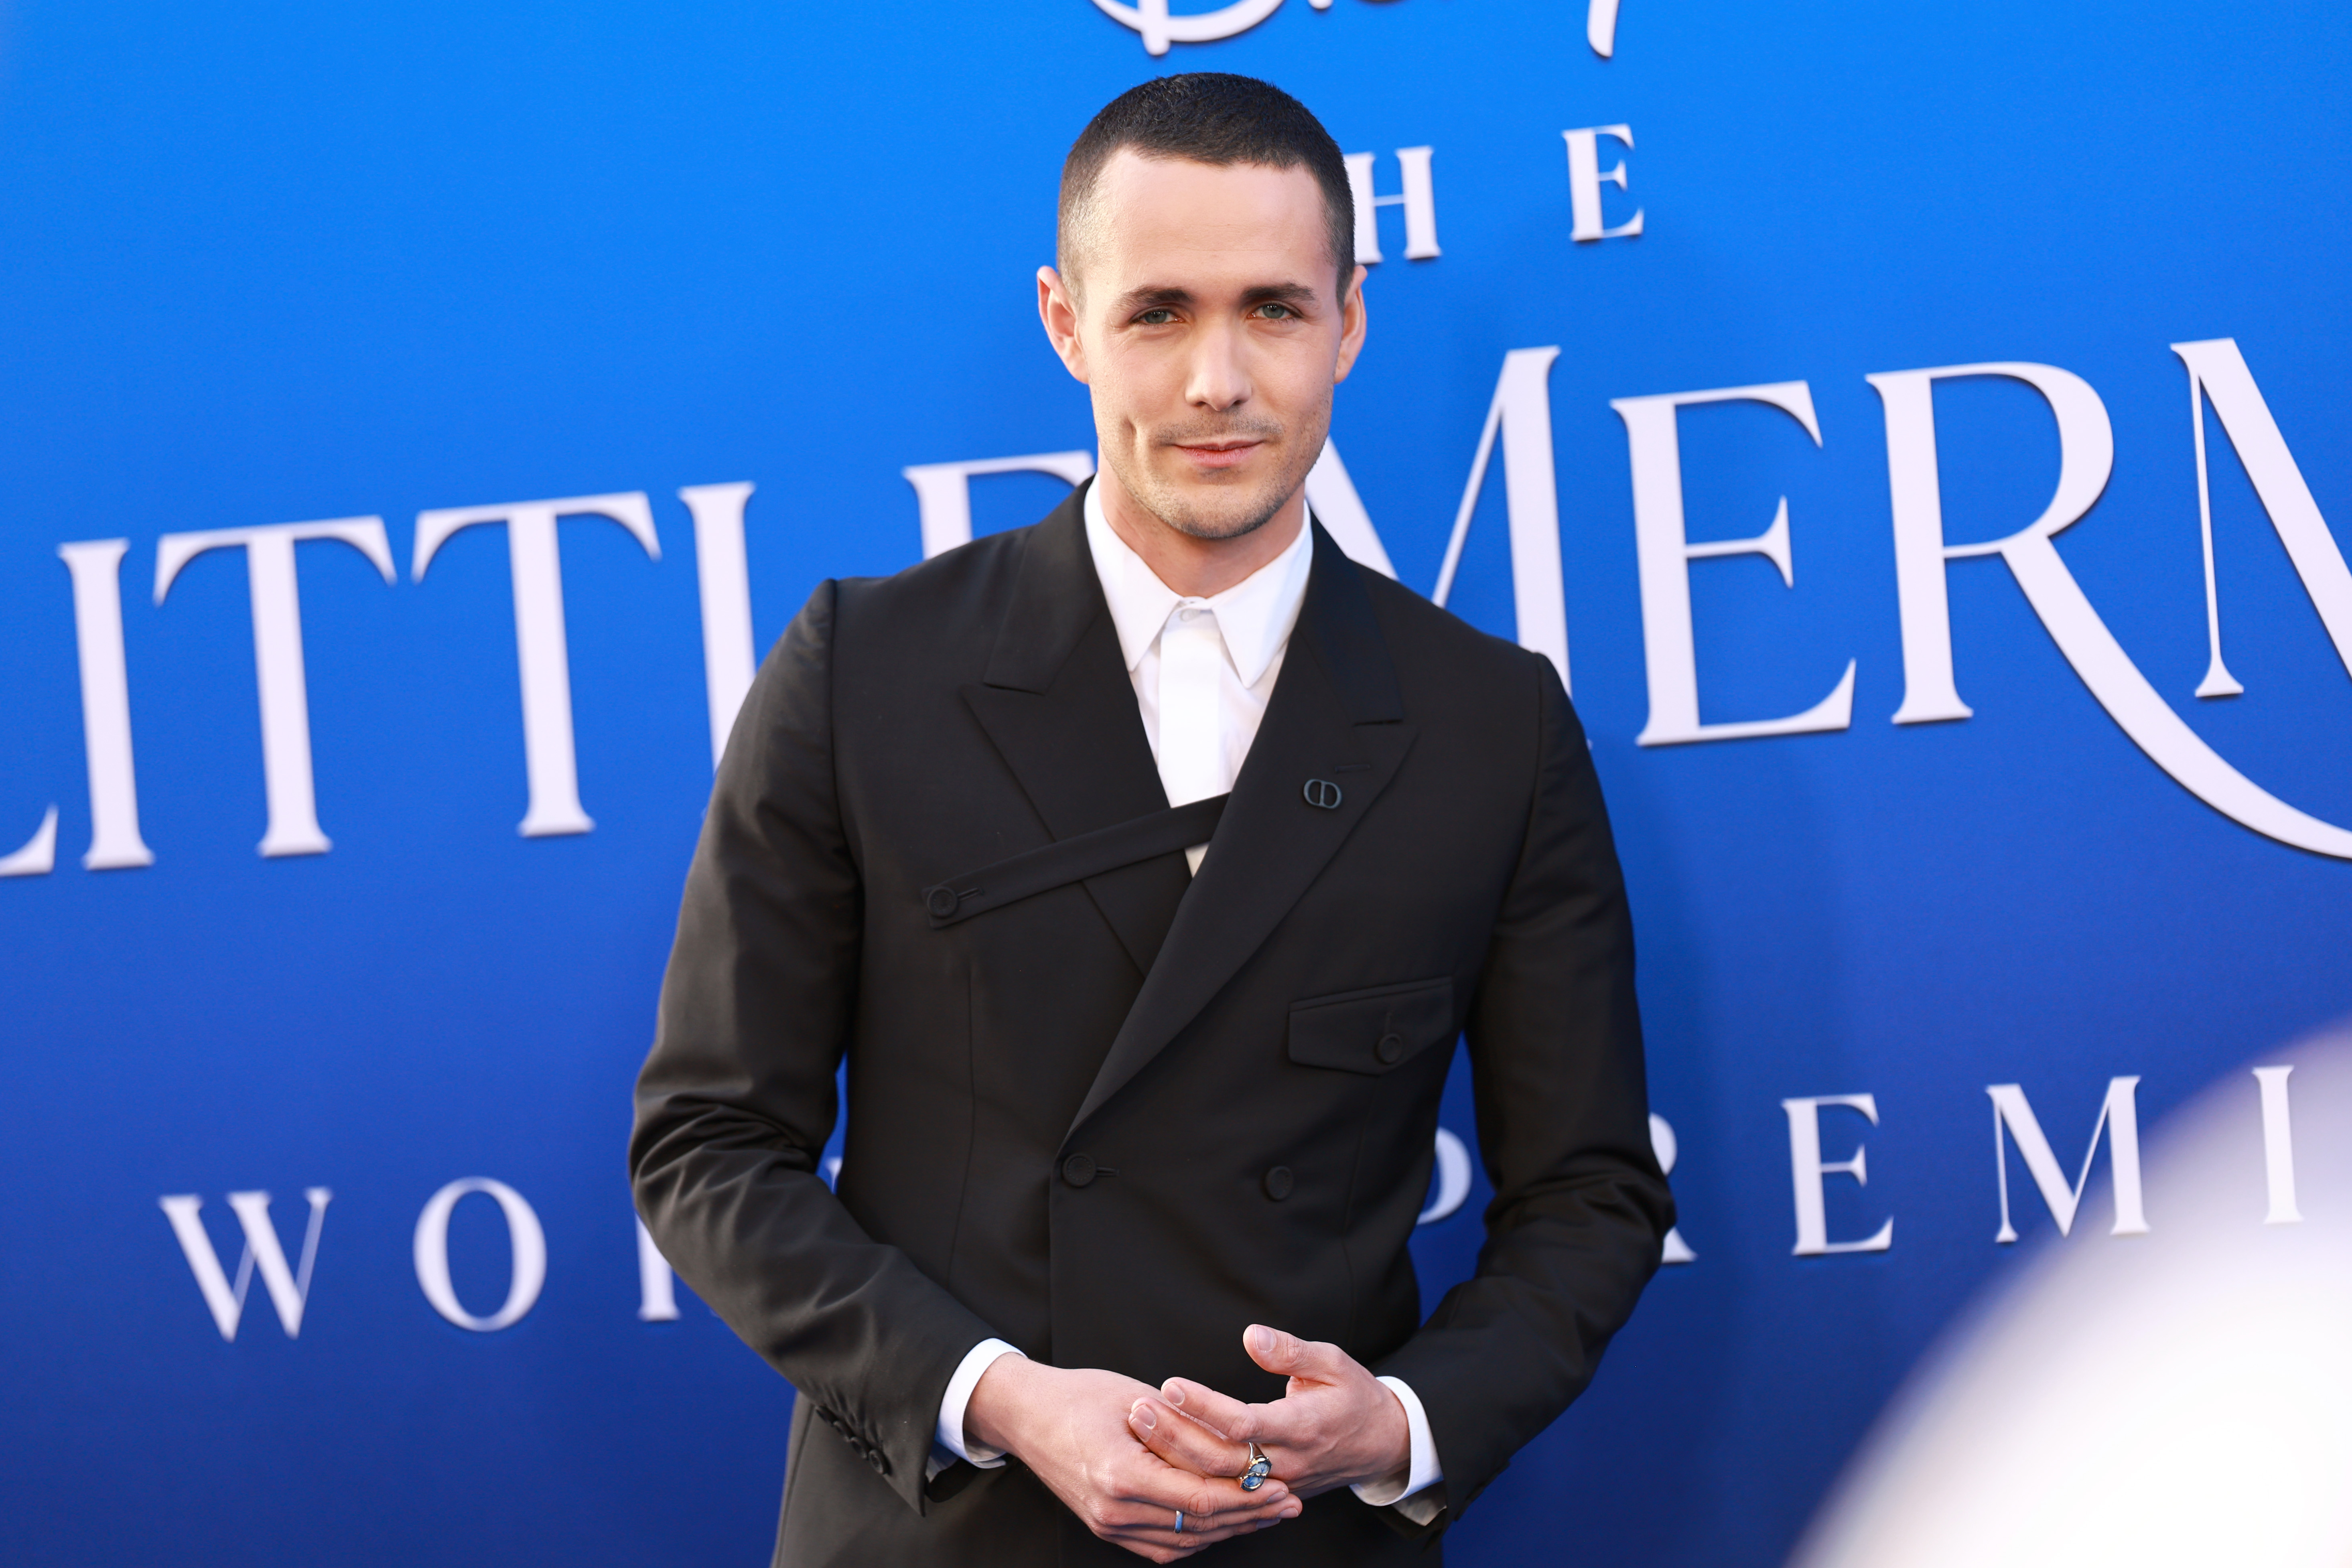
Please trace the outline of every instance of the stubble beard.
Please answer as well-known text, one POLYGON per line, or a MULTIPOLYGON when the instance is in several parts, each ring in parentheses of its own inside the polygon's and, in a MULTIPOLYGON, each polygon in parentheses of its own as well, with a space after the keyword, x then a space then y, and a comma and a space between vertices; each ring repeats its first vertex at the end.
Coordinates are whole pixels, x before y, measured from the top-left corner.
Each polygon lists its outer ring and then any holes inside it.
MULTIPOLYGON (((1166 527, 1188 537, 1206 541, 1227 541, 1244 537, 1270 522, 1301 489, 1314 458, 1300 461, 1301 444, 1279 447, 1285 459, 1279 471, 1246 489, 1216 486, 1181 488, 1165 482, 1133 460, 1132 449, 1121 443, 1115 457, 1106 454, 1113 472, 1133 500, 1166 527), (1203 506, 1202 500, 1223 500, 1223 505, 1203 506)), ((1276 443, 1286 432, 1273 420, 1250 419, 1153 432, 1149 442, 1152 448, 1245 437, 1276 443)), ((1318 454, 1322 444, 1319 436, 1307 449, 1318 454)))

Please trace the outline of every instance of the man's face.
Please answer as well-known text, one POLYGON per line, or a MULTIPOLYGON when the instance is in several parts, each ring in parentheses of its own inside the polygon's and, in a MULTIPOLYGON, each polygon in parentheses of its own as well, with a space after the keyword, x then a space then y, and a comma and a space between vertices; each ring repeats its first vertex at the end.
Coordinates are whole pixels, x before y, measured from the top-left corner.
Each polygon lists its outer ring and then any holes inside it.
POLYGON ((1201 539, 1235 538, 1263 525, 1300 489, 1328 435, 1334 384, 1347 375, 1364 335, 1360 267, 1340 294, 1320 189, 1310 171, 1145 158, 1123 148, 1103 168, 1087 231, 1074 237, 1070 280, 1041 272, 1041 310, 1066 365, 1090 387, 1103 458, 1131 498, 1169 527, 1201 539))

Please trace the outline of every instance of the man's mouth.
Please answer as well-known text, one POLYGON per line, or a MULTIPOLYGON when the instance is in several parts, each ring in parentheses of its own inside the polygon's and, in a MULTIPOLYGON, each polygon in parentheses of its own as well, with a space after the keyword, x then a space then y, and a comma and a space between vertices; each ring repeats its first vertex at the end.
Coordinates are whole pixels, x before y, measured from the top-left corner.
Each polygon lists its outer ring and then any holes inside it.
POLYGON ((1220 440, 1176 443, 1176 448, 1189 458, 1197 466, 1213 468, 1224 468, 1235 467, 1264 443, 1255 438, 1236 437, 1220 440))

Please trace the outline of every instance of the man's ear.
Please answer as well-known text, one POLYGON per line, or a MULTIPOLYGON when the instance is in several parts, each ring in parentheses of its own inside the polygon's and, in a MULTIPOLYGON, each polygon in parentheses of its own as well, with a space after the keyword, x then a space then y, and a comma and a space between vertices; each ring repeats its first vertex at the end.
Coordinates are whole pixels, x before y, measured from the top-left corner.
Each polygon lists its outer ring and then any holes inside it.
POLYGON ((1036 274, 1040 319, 1050 342, 1071 375, 1082 384, 1089 383, 1084 345, 1080 334, 1080 315, 1074 290, 1052 266, 1041 267, 1036 274))
POLYGON ((1334 374, 1334 384, 1346 380, 1363 345, 1368 323, 1363 288, 1369 271, 1363 265, 1357 265, 1341 300, 1341 335, 1334 374))

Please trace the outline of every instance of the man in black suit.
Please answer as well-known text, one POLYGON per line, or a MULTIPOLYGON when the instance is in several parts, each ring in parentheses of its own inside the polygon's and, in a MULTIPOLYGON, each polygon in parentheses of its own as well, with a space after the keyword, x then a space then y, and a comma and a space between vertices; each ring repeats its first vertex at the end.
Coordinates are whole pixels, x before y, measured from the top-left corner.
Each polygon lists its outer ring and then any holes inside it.
POLYGON ((687 889, 631 1145, 637 1202, 665 1256, 797 1391, 776 1562, 861 1564, 1219 1560, 1341 1564, 1413 1559, 1581 1389, 1657 1263, 1673 1205, 1650 1149, 1627 903, 1587 744, 1555 670, 1349 561, 1307 515, 1302 488, 1366 329, 1349 191, 1338 147, 1296 100, 1248 78, 1196 74, 1148 82, 1106 108, 1064 169, 1058 266, 1039 271, 1040 312, 1055 349, 1091 392, 1106 471, 1036 526, 981 540, 891 578, 824 584, 768 658, 730 741, 687 889), (1428 1185, 1439 1097, 1456 1038, 1466 1031, 1492 1202, 1479 1268, 1423 1321, 1407 1243, 1428 1185), (837 1194, 818 1174, 846 1054, 849 1118, 837 1194))

